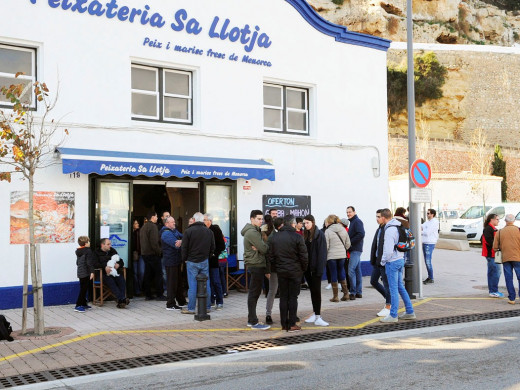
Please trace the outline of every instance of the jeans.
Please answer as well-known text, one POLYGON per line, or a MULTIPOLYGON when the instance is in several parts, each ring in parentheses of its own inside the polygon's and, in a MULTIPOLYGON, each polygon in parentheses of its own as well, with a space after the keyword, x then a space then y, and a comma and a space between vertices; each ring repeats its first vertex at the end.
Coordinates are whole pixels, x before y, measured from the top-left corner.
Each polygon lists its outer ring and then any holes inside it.
POLYGON ((331 283, 336 283, 339 281, 344 281, 346 276, 345 275, 345 271, 344 267, 345 259, 329 259, 331 260, 327 260, 327 267, 329 270, 331 277, 331 283))
POLYGON ((361 257, 361 251, 354 251, 350 253, 350 258, 349 263, 348 274, 350 282, 350 294, 362 294, 362 282, 361 265, 360 261, 361 257))
POLYGON ((487 263, 487 271, 488 289, 490 294, 498 292, 498 285, 501 274, 501 269, 500 264, 496 264, 493 257, 486 257, 487 263))
POLYGON ((298 296, 300 292, 301 282, 301 277, 288 278, 279 276, 278 278, 280 293, 280 303, 279 301, 281 323, 282 327, 286 327, 289 328, 296 325, 298 302, 298 296))
POLYGON ((211 293, 211 303, 216 302, 217 305, 223 305, 223 293, 221 283, 220 272, 219 268, 210 268, 209 271, 210 275, 211 293))
POLYGON ((424 259, 428 274, 428 278, 432 280, 434 279, 433 274, 432 261, 432 257, 433 251, 435 247, 435 244, 422 244, 424 259))
POLYGON ((151 298, 153 297, 152 290, 152 286, 154 286, 156 295, 159 297, 163 295, 163 285, 162 264, 160 256, 150 255, 143 255, 145 266, 144 283, 145 293, 146 297, 151 298))
POLYGON ((387 305, 391 304, 390 295, 388 284, 388 281, 386 275, 385 267, 377 266, 373 266, 371 276, 370 283, 385 299, 387 305), (382 285, 379 281, 380 278, 383 283, 382 285))
POLYGON ((385 264, 385 268, 388 281, 391 300, 391 306, 390 313, 391 317, 396 318, 399 306, 399 295, 400 295, 405 305, 406 313, 410 314, 414 312, 412 304, 403 282, 404 260, 403 258, 385 264))
POLYGON ((219 263, 219 271, 221 283, 222 290, 223 294, 227 294, 227 289, 226 270, 226 263, 222 264, 219 263))
POLYGON ((510 301, 514 301, 516 298, 516 293, 514 284, 513 279, 513 269, 515 273, 520 285, 520 262, 516 261, 508 261, 503 263, 503 268, 504 276, 508 293, 508 297, 510 301))
POLYGON ((271 272, 269 280, 269 290, 267 295, 266 304, 266 316, 272 314, 272 310, 276 293, 278 289, 278 276, 276 272, 271 272))
POLYGON ((182 280, 182 276, 181 265, 177 265, 173 266, 165 266, 167 277, 167 298, 166 307, 171 308, 176 304, 176 300, 179 306, 183 306, 186 304, 186 300, 184 296, 184 292, 182 280))
POLYGON ((186 262, 187 266, 187 272, 189 288, 188 293, 188 311, 195 311, 196 304, 197 290, 197 283, 196 276, 199 274, 203 274, 207 276, 206 295, 207 293, 207 309, 209 310, 211 307, 211 292, 210 288, 209 267, 209 263, 207 258, 206 260, 197 263, 189 261, 186 262))
POLYGON ((145 265, 142 256, 141 257, 140 255, 138 260, 133 262, 134 280, 134 294, 138 295, 142 293, 144 291, 144 287, 143 283, 144 279, 145 265))
MULTIPOLYGON (((105 275, 104 274, 103 278, 104 283, 108 286, 114 295, 116 295, 118 302, 123 302, 126 298, 126 284, 123 275, 118 275, 117 277, 105 275)), ((104 272, 104 270, 101 271, 104 272)))
POLYGON ((319 316, 321 313, 321 281, 322 275, 317 275, 313 273, 308 269, 305 273, 306 279, 309 286, 311 296, 311 300, 314 314, 319 316))
POLYGON ((249 267, 248 271, 250 274, 249 288, 247 301, 248 309, 248 323, 254 325, 258 323, 258 318, 256 314, 256 310, 258 299, 260 296, 262 290, 263 280, 265 273, 265 268, 249 267))

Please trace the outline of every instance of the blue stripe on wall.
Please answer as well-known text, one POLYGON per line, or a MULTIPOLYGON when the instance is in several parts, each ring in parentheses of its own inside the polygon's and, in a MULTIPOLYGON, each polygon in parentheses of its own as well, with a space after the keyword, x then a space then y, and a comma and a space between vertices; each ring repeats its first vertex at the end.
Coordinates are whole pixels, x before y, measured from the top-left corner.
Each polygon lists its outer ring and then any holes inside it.
MULTIPOLYGON (((79 282, 58 283, 47 284, 43 285, 44 306, 49 306, 71 304, 75 304, 79 291, 79 282)), ((23 286, 13 286, 0 288, 0 310, 19 308, 22 308, 23 290, 23 286)), ((28 307, 33 307, 33 299, 32 295, 28 295, 28 307)), ((31 291, 31 286, 29 286, 29 291, 31 291)))

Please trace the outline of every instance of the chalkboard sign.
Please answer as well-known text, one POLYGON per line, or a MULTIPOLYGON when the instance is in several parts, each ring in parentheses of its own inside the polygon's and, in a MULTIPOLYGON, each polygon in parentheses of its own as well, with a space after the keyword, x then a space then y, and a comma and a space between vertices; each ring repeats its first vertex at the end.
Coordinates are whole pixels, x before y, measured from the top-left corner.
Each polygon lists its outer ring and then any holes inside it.
POLYGON ((263 203, 262 208, 265 215, 269 209, 278 209, 278 217, 283 217, 286 215, 291 214, 297 217, 303 217, 311 213, 311 196, 291 195, 263 195, 262 201, 263 203))

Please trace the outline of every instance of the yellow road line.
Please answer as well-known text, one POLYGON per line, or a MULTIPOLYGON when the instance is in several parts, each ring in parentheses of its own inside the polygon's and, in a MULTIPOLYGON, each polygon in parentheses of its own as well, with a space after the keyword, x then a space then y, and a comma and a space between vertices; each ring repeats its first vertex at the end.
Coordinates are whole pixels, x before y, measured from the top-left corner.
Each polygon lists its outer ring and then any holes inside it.
MULTIPOLYGON (((103 331, 92 333, 61 342, 56 343, 11 355, 0 358, 0 362, 2 362, 48 350, 76 342, 103 335, 111 334, 116 335, 132 334, 169 333, 195 333, 199 332, 203 333, 208 332, 224 332, 247 331, 251 331, 251 328, 218 328, 214 329, 176 329, 154 330, 130 330, 108 331, 103 331)), ((354 326, 329 326, 325 328, 323 327, 306 327, 306 329, 360 329, 379 321, 378 317, 354 326)), ((462 300, 481 299, 496 299, 498 298, 426 298, 420 301, 415 302, 412 306, 416 307, 433 300, 439 300, 458 299, 462 300)), ((281 328, 271 328, 274 330, 281 330, 281 328)), ((404 311, 404 307, 398 311, 400 312, 404 311)))

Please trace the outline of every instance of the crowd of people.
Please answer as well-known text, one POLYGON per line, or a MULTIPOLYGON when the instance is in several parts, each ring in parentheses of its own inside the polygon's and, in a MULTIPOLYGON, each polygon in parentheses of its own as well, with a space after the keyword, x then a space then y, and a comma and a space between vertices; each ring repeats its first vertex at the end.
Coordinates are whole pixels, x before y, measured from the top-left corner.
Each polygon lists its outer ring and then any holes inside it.
MULTIPOLYGON (((321 282, 325 272, 332 291, 331 302, 336 303, 363 298, 361 262, 365 233, 363 221, 357 216, 355 207, 349 206, 346 210, 347 218, 341 218, 334 214, 328 215, 320 229, 312 214, 299 219, 290 214, 280 218, 276 209, 269 210, 266 215, 260 210, 250 211, 250 222, 243 227, 244 261, 248 271, 249 285, 247 300, 248 318, 247 326, 259 330, 266 330, 274 323, 272 315, 275 298, 279 298, 281 328, 293 333, 301 330, 298 314, 298 297, 302 287, 310 290, 313 313, 303 321, 320 326, 329 326, 321 312, 321 282), (265 323, 260 322, 256 312, 258 300, 263 290, 267 294, 265 323)), ((159 223, 157 213, 150 212, 142 228, 134 221, 132 244, 135 294, 144 294, 146 300, 165 301, 167 310, 178 310, 185 314, 196 314, 197 275, 204 274, 207 278, 207 295, 206 310, 223 310, 226 293, 226 242, 220 227, 214 224, 212 214, 196 212, 182 235, 176 228, 176 221, 167 211, 162 214, 159 223)), ((370 260, 372 267, 370 283, 384 297, 385 305, 377 314, 383 322, 416 319, 415 314, 403 282, 403 272, 408 253, 398 250, 399 227, 409 228, 405 208, 397 208, 395 215, 387 208, 376 211, 377 230, 372 241, 370 260), (398 319, 399 296, 403 300, 406 310, 398 319)), ((80 291, 75 309, 78 313, 88 310, 87 292, 89 283, 94 277, 94 268, 101 268, 106 272, 105 283, 117 298, 117 307, 123 309, 130 303, 126 293, 125 280, 121 271, 124 265, 107 237, 101 240, 99 248, 91 252, 89 237, 81 236, 78 241, 80 247, 76 250, 80 291)), ((426 221, 422 224, 423 248, 428 275, 423 284, 434 283, 432 261, 432 255, 438 236, 438 225, 435 210, 429 208, 426 221)), ((494 286, 496 275, 490 265, 488 275, 491 275, 490 294, 499 291, 494 286)), ((494 245, 485 229, 485 245, 494 245)), ((512 266, 507 275, 520 270, 512 266)), ((507 247, 509 240, 507 235, 504 239, 507 247)), ((491 219, 487 226, 493 227, 491 219)), ((489 248, 490 258, 493 249, 489 248)))

